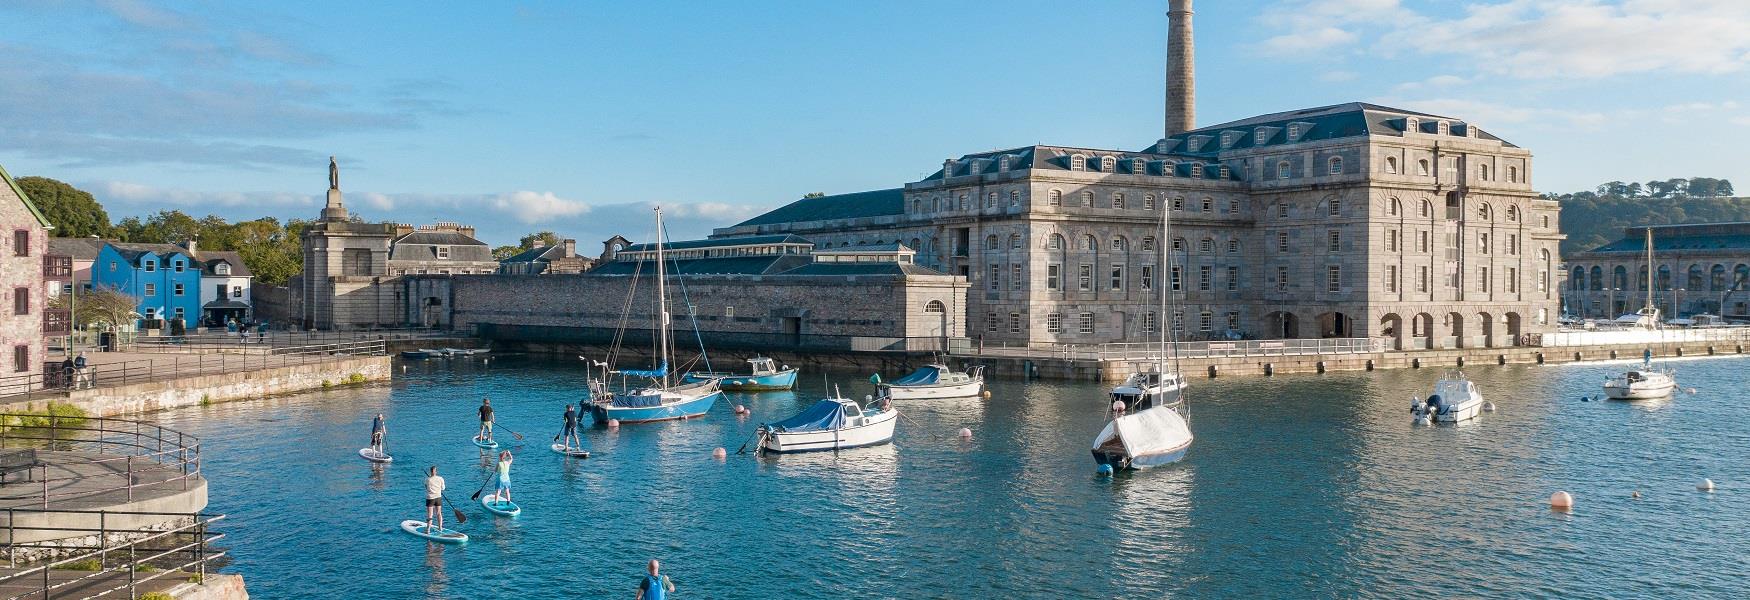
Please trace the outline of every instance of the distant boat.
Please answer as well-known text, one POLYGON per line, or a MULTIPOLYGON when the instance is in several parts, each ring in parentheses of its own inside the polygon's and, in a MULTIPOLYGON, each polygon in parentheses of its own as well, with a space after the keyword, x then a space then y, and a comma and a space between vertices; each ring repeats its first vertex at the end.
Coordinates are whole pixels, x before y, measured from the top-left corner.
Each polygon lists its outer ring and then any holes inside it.
POLYGON ((764 357, 755 357, 747 360, 751 367, 750 375, 709 372, 687 372, 681 380, 685 383, 697 383, 712 379, 718 380, 721 389, 728 391, 772 391, 789 390, 793 388, 797 377, 797 369, 785 365, 780 370, 773 359, 764 357))
POLYGON ((666 285, 666 271, 663 243, 662 209, 656 208, 655 262, 657 287, 655 314, 658 342, 657 367, 650 370, 622 370, 614 372, 626 377, 648 378, 653 382, 648 386, 621 393, 611 392, 605 378, 590 381, 591 413, 597 423, 604 424, 611 420, 623 423, 638 423, 691 418, 704 415, 722 395, 716 378, 673 386, 669 365, 673 341, 666 285))
POLYGON ((402 351, 400 354, 403 358, 416 359, 440 358, 445 356, 444 351, 439 349, 417 349, 413 350, 402 351))
POLYGON ((1413 399, 1411 409, 1414 420, 1419 423, 1434 422, 1459 422, 1474 418, 1480 414, 1486 402, 1477 387, 1460 372, 1454 372, 1444 377, 1436 383, 1432 394, 1425 399, 1413 399))
MULTIPOLYGON (((1676 388, 1674 373, 1667 369, 1655 368, 1652 363, 1651 349, 1644 351, 1641 369, 1631 369, 1607 378, 1602 389, 1608 398, 1627 400, 1660 398, 1670 395, 1676 388)), ((1657 330, 1661 327, 1660 312, 1653 302, 1653 290, 1658 285, 1648 285, 1646 303, 1637 314, 1639 318, 1632 324, 1636 327, 1649 330, 1657 330)), ((1648 264, 1647 273, 1654 273, 1653 262, 1653 245, 1652 230, 1650 226, 1646 230, 1646 242, 1645 251, 1648 264)), ((1623 316, 1619 321, 1625 320, 1629 316, 1623 316)))
POLYGON ((867 409, 848 399, 835 397, 821 400, 797 415, 775 423, 761 425, 756 431, 761 451, 780 453, 838 450, 891 443, 899 414, 890 407, 883 409, 872 404, 867 409))
POLYGON ((984 391, 983 366, 972 367, 968 372, 957 372, 942 364, 929 364, 902 378, 891 382, 878 384, 884 396, 895 400, 953 398, 978 396, 984 391))
MULTIPOLYGON (((1170 464, 1182 459, 1194 439, 1189 427, 1189 409, 1185 395, 1188 384, 1174 363, 1169 365, 1169 351, 1176 360, 1176 344, 1170 343, 1175 332, 1165 324, 1157 321, 1160 347, 1151 370, 1140 371, 1109 392, 1113 409, 1119 408, 1094 440, 1091 450, 1096 463, 1116 470, 1139 469, 1170 464)), ((1162 240, 1171 240, 1170 213, 1162 211, 1162 240)), ((1161 317, 1168 315, 1169 295, 1163 286, 1159 297, 1161 317)), ((1171 265, 1170 245, 1162 243, 1159 257, 1162 265, 1171 265)))
POLYGON ((451 348, 447 347, 439 350, 443 355, 452 357, 457 356, 470 356, 488 353, 491 350, 484 348, 451 348))

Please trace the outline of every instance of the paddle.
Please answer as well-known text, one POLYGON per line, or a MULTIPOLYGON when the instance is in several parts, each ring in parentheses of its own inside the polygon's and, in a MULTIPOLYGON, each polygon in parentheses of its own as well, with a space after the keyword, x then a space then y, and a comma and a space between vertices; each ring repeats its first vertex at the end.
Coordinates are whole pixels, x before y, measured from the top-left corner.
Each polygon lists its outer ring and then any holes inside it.
POLYGON ((498 425, 497 427, 511 433, 517 441, 523 441, 524 436, 508 428, 501 425, 498 425))
POLYGON ((466 517, 464 513, 458 509, 455 508, 452 502, 447 499, 447 495, 441 494, 440 496, 452 511, 456 521, 460 524, 466 524, 466 517))
POLYGON ((493 481, 496 477, 496 473, 482 483, 479 489, 470 496, 470 501, 477 501, 487 485, 493 481))

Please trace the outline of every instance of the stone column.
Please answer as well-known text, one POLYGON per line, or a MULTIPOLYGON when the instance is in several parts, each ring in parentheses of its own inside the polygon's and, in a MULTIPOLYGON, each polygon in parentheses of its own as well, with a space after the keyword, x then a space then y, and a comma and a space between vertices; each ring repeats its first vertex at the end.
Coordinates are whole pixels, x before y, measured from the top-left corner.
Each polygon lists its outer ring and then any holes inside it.
POLYGON ((1194 42, 1192 24, 1192 0, 1169 0, 1169 30, 1166 78, 1165 133, 1167 137, 1195 129, 1194 42))

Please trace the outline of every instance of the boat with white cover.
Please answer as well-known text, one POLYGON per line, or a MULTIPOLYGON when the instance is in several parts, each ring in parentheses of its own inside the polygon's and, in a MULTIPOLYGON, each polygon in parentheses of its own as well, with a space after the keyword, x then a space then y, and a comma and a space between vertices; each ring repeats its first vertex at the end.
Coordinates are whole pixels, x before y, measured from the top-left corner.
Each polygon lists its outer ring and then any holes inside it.
POLYGON ((774 423, 761 425, 756 431, 759 441, 758 447, 761 452, 786 453, 816 451, 838 450, 891 443, 899 414, 883 399, 871 402, 868 407, 861 407, 853 400, 835 397, 821 400, 793 417, 774 423))
MULTIPOLYGON (((1188 384, 1177 368, 1177 345, 1172 343, 1175 332, 1164 326, 1159 326, 1159 346, 1152 365, 1146 365, 1109 393, 1114 415, 1093 441, 1091 452, 1102 469, 1122 470, 1139 469, 1169 464, 1183 459, 1194 438, 1189 428, 1189 408, 1185 394, 1188 384)), ((1172 239, 1170 213, 1163 210, 1161 222, 1162 240, 1172 239)), ((1160 315, 1169 315, 1169 297, 1164 287, 1159 291, 1160 315)), ((1172 265, 1172 255, 1167 252, 1168 244, 1161 244, 1160 264, 1172 265)))
POLYGON ((1415 422, 1419 423, 1436 422, 1459 422, 1474 418, 1483 411, 1486 402, 1477 387, 1460 372, 1454 372, 1444 377, 1436 383, 1432 394, 1425 399, 1413 399, 1411 409, 1415 422))
POLYGON ((964 372, 957 372, 942 364, 929 364, 902 378, 891 382, 878 384, 883 396, 894 400, 952 398, 979 396, 984 391, 983 366, 975 366, 964 372))

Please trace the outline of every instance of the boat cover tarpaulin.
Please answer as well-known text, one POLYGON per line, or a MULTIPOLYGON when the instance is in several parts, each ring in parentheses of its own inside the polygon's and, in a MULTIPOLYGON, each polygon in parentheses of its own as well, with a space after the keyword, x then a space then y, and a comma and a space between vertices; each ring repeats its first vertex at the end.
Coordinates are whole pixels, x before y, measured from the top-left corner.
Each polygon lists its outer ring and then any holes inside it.
POLYGON ((843 422, 843 405, 837 401, 829 400, 821 400, 799 414, 773 424, 774 429, 790 432, 813 431, 827 431, 840 428, 843 422))
POLYGON ((906 386, 929 385, 938 382, 939 372, 938 367, 932 366, 926 366, 911 374, 897 380, 891 381, 889 385, 906 386))
MULTIPOLYGON (((1128 455, 1134 457, 1168 453, 1191 442, 1192 436, 1183 417, 1170 407, 1157 407, 1116 417, 1112 424, 1128 455)), ((1096 449, 1107 440, 1105 435, 1094 444, 1096 449)))
POLYGON ((668 364, 664 360, 656 370, 624 370, 620 371, 623 375, 637 377, 660 378, 666 376, 668 372, 668 364))
POLYGON ((612 405, 616 407, 629 408, 639 408, 660 406, 662 402, 662 396, 659 392, 643 395, 637 395, 627 394, 617 395, 613 398, 612 405))

